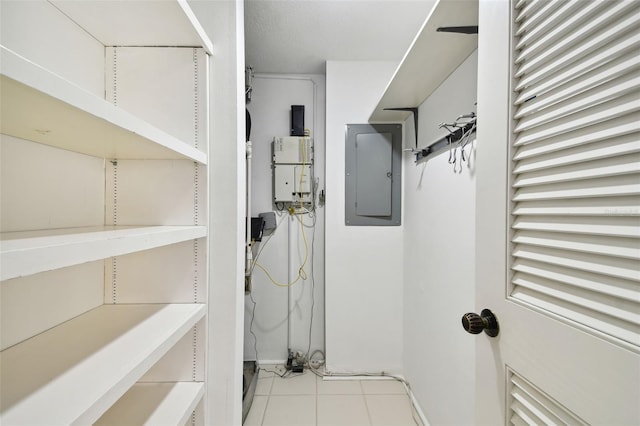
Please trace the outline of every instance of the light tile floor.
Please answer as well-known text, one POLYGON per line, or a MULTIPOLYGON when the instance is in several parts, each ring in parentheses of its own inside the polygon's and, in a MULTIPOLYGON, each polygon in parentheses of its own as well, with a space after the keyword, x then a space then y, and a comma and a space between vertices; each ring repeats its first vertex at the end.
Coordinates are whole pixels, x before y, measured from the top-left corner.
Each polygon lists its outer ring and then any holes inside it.
POLYGON ((421 426, 418 416, 414 412, 404 387, 400 382, 393 380, 324 380, 307 369, 301 374, 292 374, 284 378, 279 377, 275 372, 282 375, 286 370, 281 366, 263 366, 259 373, 256 390, 251 409, 243 426, 304 426, 308 425, 319 426, 358 426, 362 425, 385 426, 421 426))

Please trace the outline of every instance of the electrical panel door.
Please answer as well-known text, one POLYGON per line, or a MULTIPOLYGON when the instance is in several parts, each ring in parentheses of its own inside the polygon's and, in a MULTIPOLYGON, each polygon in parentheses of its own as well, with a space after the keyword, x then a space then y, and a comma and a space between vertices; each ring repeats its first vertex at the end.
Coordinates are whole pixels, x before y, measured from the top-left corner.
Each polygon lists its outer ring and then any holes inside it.
POLYGON ((356 163, 356 192, 355 207, 357 215, 366 216, 391 216, 392 184, 392 133, 369 133, 356 135, 355 151, 356 163))
POLYGON ((345 226, 397 226, 401 224, 401 181, 402 153, 402 126, 398 124, 348 124, 345 141, 345 226))

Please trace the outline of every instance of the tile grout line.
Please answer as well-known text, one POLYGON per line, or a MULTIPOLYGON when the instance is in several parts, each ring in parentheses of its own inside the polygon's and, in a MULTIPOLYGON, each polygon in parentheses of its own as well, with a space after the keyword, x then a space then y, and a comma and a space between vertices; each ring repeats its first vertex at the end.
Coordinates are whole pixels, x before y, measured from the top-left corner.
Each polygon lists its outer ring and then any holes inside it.
POLYGON ((363 385, 362 386, 362 381, 358 381, 359 383, 366 410, 369 423, 369 425, 373 425, 372 416, 368 405, 366 396, 363 385))
POLYGON ((269 405, 271 397, 270 393, 268 396, 267 394, 267 399, 260 421, 260 425, 263 426, 266 415, 267 409, 269 405))
MULTIPOLYGON (((397 400, 401 397, 408 399, 410 411, 408 413, 414 421, 415 417, 413 411, 413 407, 410 400, 410 395, 407 394, 406 389, 401 393, 397 392, 393 389, 380 389, 375 387, 369 390, 375 392, 371 394, 367 393, 364 382, 360 380, 356 380, 357 384, 357 393, 343 393, 339 391, 338 393, 328 392, 327 396, 356 395, 360 395, 365 405, 367 424, 373 425, 373 414, 368 402, 367 395, 375 396, 377 398, 390 398, 397 400)), ((259 424, 262 426, 266 425, 266 414, 269 409, 274 409, 272 398, 274 396, 291 398, 297 396, 304 396, 304 391, 302 394, 298 393, 274 394, 276 390, 282 390, 280 385, 276 381, 286 382, 276 375, 272 375, 269 379, 270 381, 265 404, 259 424)), ((314 413, 314 420, 310 421, 317 426, 321 425, 319 417, 320 408, 319 403, 320 396, 321 378, 307 371, 308 376, 304 381, 312 380, 313 389, 312 391, 315 396, 312 400, 315 404, 314 413)), ((293 389, 298 389, 297 384, 293 389)))
MULTIPOLYGON (((263 426, 266 417, 266 413, 269 406, 269 404, 271 400, 271 393, 272 391, 274 378, 272 376, 268 378, 271 380, 271 385, 269 386, 269 390, 266 396, 267 398, 260 422, 260 425, 263 426)), ((258 380, 260 380, 260 378, 258 374, 258 380)), ((259 374, 259 370, 258 373, 259 374)))

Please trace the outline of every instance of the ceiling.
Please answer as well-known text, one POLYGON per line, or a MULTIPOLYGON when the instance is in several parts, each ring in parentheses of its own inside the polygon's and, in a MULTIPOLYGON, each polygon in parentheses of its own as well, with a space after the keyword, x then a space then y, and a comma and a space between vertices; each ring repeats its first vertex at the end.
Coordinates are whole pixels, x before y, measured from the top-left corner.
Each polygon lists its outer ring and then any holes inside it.
POLYGON ((436 0, 245 0, 245 33, 246 65, 253 67, 255 73, 324 74, 326 60, 389 60, 400 61, 432 8, 436 0))

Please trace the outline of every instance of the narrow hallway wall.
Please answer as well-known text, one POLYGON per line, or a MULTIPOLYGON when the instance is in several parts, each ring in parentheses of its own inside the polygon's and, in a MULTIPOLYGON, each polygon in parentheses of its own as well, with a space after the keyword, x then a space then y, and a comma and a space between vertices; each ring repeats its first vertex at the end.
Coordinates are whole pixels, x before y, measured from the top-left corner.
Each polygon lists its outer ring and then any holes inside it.
POLYGON ((242 419, 242 342, 243 318, 242 303, 243 265, 245 168, 243 136, 245 127, 243 86, 244 52, 244 3, 227 1, 213 2, 193 1, 190 5, 210 38, 214 41, 215 54, 211 56, 211 78, 209 82, 210 110, 210 154, 208 187, 210 192, 208 249, 210 268, 208 287, 209 309, 207 320, 208 333, 207 388, 204 402, 208 405, 208 417, 204 423, 219 425, 240 424, 242 419))
MULTIPOLYGON (((456 152, 457 157, 456 170, 450 162, 449 150, 444 150, 416 165, 414 155, 405 154, 405 162, 404 303, 404 357, 405 375, 429 422, 434 425, 458 425, 474 423, 474 396, 475 384, 474 337, 463 331, 460 319, 464 313, 473 311, 475 302, 475 189, 473 144, 466 148, 467 161, 461 163, 460 150, 456 152)), ((419 149, 448 133, 438 128, 439 122, 451 123, 460 115, 475 111, 477 84, 477 52, 474 52, 419 108, 419 149)), ((405 148, 415 147, 412 118, 406 122, 405 148)))
MULTIPOLYGON (((290 75, 256 74, 253 80, 252 101, 248 105, 252 121, 251 139, 253 148, 252 169, 252 216, 257 217, 259 213, 274 211, 272 189, 272 138, 289 135, 291 105, 305 105, 305 127, 309 129, 314 140, 314 174, 319 183, 319 191, 324 188, 325 77, 321 75, 290 75)), ((287 358, 287 288, 274 285, 260 268, 255 267, 252 278, 253 298, 245 296, 244 360, 253 360, 257 358, 264 363, 282 363, 287 358), (251 320, 255 313, 253 326, 251 320)), ((313 304, 313 320, 311 336, 311 352, 317 349, 324 350, 324 208, 318 205, 315 226, 315 236, 312 228, 306 226, 305 231, 309 253, 314 252, 305 267, 308 279, 299 281, 291 287, 291 294, 294 300, 291 316, 292 325, 291 350, 306 353, 309 347, 311 312, 313 304)), ((291 220, 287 212, 277 212, 276 219, 280 226, 269 238, 267 233, 257 249, 263 249, 258 260, 279 283, 286 283, 289 260, 288 234, 290 225, 296 235, 297 247, 292 247, 296 271, 305 253, 304 241, 301 237, 299 221, 291 220)), ((314 221, 305 214, 304 225, 311 225, 314 221)))
POLYGON ((402 369, 402 297, 403 287, 402 258, 402 226, 345 226, 345 124, 365 124, 397 65, 395 62, 355 62, 327 61, 327 132, 326 273, 326 329, 327 369, 333 372, 385 372, 399 373, 402 369))

